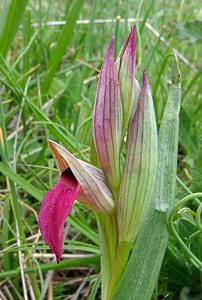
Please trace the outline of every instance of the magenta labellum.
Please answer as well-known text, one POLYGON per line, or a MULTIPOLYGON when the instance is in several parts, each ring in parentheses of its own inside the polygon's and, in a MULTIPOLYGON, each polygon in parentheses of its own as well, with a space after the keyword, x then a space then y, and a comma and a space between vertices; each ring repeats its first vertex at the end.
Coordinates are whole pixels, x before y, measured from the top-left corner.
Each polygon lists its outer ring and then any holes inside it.
POLYGON ((51 250, 55 253, 57 262, 59 262, 62 253, 63 239, 63 233, 64 223, 66 219, 72 208, 73 203, 80 188, 80 186, 78 182, 72 173, 70 169, 66 169, 62 174, 60 178, 54 187, 46 193, 40 208, 40 210, 38 218, 38 222, 41 233, 45 242, 49 244, 51 250))

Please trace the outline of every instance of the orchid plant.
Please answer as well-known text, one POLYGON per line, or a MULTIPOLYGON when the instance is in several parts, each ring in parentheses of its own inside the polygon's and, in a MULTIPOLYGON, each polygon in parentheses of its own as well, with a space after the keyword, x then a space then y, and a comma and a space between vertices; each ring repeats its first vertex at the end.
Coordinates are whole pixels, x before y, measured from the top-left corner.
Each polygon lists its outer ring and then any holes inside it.
POLYGON ((94 107, 92 128, 93 134, 93 141, 91 149, 91 164, 77 158, 66 149, 54 141, 49 140, 48 143, 60 173, 60 178, 54 187, 46 193, 39 212, 38 223, 44 241, 49 244, 51 250, 55 253, 58 264, 62 255, 63 239, 63 231, 64 223, 76 199, 91 209, 96 212, 100 239, 101 257, 102 300, 111 299, 114 292, 123 274, 135 242, 150 207, 156 181, 158 150, 157 128, 153 102, 149 83, 146 71, 143 71, 141 88, 135 76, 136 54, 136 31, 133 27, 121 49, 115 62, 114 59, 114 37, 110 43, 100 73, 94 107))

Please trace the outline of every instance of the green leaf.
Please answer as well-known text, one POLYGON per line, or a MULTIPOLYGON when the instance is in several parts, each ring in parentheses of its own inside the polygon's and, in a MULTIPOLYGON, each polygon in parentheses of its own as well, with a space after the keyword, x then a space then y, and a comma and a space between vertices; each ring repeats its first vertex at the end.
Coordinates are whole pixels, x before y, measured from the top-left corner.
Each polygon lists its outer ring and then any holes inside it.
POLYGON ((74 216, 70 214, 67 219, 69 224, 70 224, 80 232, 84 234, 86 237, 92 241, 97 245, 99 244, 99 238, 97 234, 89 227, 91 226, 84 225, 84 223, 80 220, 74 216))
POLYGON ((114 300, 118 299, 121 300, 135 300, 133 299, 144 300, 151 299, 152 295, 159 273, 166 248, 168 239, 168 232, 166 224, 168 209, 171 208, 174 202, 174 197, 176 176, 177 156, 178 141, 179 113, 181 98, 180 76, 177 64, 173 72, 172 84, 169 93, 160 128, 158 139, 159 144, 158 153, 158 164, 155 191, 153 197, 153 202, 135 243, 133 250, 125 271, 117 288, 112 298, 114 300))
POLYGON ((131 249, 144 221, 150 207, 154 190, 157 167, 157 132, 156 119, 154 111, 153 101, 147 76, 145 70, 143 73, 142 85, 136 111, 131 121, 128 137, 125 163, 123 171, 118 204, 118 212, 119 244, 117 248, 117 251, 115 267, 110 284, 110 291, 113 292, 122 275, 128 260, 131 249))
POLYGON ((18 29, 20 23, 23 16, 24 11, 28 2, 28 0, 7 0, 3 2, 5 3, 4 4, 0 17, 0 51, 4 57, 6 55, 10 47, 14 37, 18 29))

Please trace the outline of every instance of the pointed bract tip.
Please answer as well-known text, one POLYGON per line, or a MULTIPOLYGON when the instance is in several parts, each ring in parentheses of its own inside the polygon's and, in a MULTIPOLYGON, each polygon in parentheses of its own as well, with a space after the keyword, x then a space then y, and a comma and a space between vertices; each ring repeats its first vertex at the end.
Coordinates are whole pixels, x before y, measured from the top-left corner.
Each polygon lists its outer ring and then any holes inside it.
POLYGON ((131 34, 135 35, 136 37, 136 25, 135 25, 131 27, 131 34))
POLYGON ((136 27, 134 26, 131 30, 129 37, 127 48, 128 46, 130 49, 133 60, 135 60, 136 50, 136 27))
POLYGON ((136 42, 136 26, 134 25, 131 29, 130 36, 131 38, 135 39, 136 42))
POLYGON ((135 111, 134 116, 131 123, 131 127, 132 127, 138 122, 140 115, 141 111, 143 110, 143 106, 145 99, 146 94, 149 92, 149 83, 147 75, 145 68, 143 71, 142 78, 142 83, 141 87, 138 101, 137 106, 136 113, 135 111))
POLYGON ((55 159, 57 166, 60 172, 61 175, 69 166, 67 162, 64 158, 62 154, 65 150, 62 146, 53 141, 49 139, 48 140, 48 145, 50 149, 52 154, 55 159))
POLYGON ((106 53, 106 57, 111 56, 109 57, 114 56, 114 44, 115 38, 113 35, 109 45, 106 53))
POLYGON ((146 69, 143 69, 143 76, 147 76, 146 69))
POLYGON ((56 143, 50 139, 46 140, 48 141, 48 145, 51 150, 54 149, 55 149, 56 145, 56 143))
MULTIPOLYGON (((120 62, 120 60, 124 59, 125 61, 125 66, 127 66, 129 62, 131 62, 133 67, 134 68, 135 68, 136 52, 136 30, 135 26, 131 28, 131 30, 128 35, 127 38, 124 43, 121 49, 117 58, 117 62, 121 63, 120 62)), ((134 71, 133 69, 132 74, 134 71)))
POLYGON ((120 51, 120 58, 122 58, 127 48, 131 37, 131 33, 132 31, 128 34, 127 38, 124 43, 121 50, 120 51))
POLYGON ((123 46, 122 53, 123 55, 124 53, 128 47, 134 48, 135 51, 136 47, 136 28, 134 25, 131 29, 130 33, 129 33, 127 38, 123 46))
POLYGON ((146 69, 143 70, 142 79, 142 84, 143 88, 145 88, 149 86, 149 82, 147 74, 146 69))
POLYGON ((113 35, 109 44, 108 49, 113 49, 114 48, 115 38, 113 35))

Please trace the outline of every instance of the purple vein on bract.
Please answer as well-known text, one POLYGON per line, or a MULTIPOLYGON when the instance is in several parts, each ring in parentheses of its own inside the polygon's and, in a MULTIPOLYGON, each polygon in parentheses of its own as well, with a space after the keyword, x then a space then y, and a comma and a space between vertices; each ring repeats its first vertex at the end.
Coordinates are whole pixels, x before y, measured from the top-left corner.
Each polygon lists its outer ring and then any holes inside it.
POLYGON ((114 38, 112 38, 106 54, 105 58, 100 74, 94 108, 93 121, 93 133, 94 141, 97 153, 104 173, 108 181, 109 185, 113 188, 119 186, 120 176, 120 172, 119 159, 121 143, 122 125, 122 104, 121 100, 120 89, 117 72, 114 60, 114 38))
POLYGON ((153 191, 155 180, 157 165, 157 134, 156 121, 151 93, 146 72, 144 69, 142 79, 142 85, 136 111, 131 121, 129 129, 125 163, 123 173, 119 197, 118 216, 120 240, 133 244, 138 232, 150 205, 151 197, 153 191))
POLYGON ((114 204, 113 200, 112 195, 106 183, 105 177, 102 171, 96 167, 77 158, 66 149, 64 147, 53 141, 49 140, 48 142, 50 148, 59 168, 62 168, 62 172, 64 166, 69 167, 80 185, 80 190, 77 196, 77 199, 84 204, 96 211, 103 211, 109 214, 114 208, 114 204))

